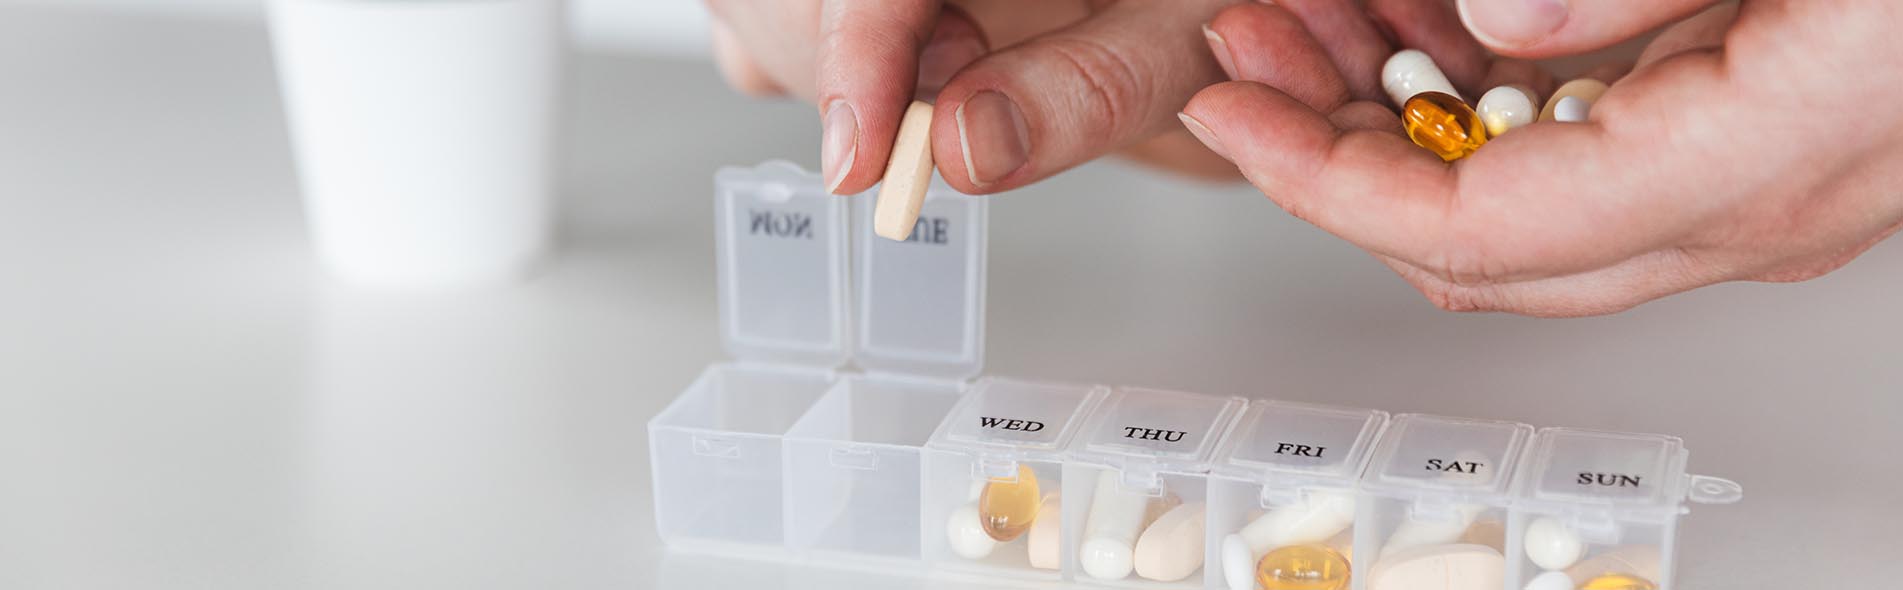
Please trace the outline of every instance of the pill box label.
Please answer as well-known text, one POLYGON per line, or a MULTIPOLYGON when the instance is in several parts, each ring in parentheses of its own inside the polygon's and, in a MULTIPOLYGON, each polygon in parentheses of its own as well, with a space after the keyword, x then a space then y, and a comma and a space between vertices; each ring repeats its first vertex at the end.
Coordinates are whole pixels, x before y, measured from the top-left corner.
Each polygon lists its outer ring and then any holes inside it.
POLYGON ((929 245, 949 245, 951 238, 951 221, 944 217, 921 217, 915 225, 914 231, 904 242, 929 245))
POLYGON ((1327 447, 1283 442, 1278 442, 1275 449, 1274 454, 1288 456, 1318 458, 1323 458, 1327 447))
POLYGON ((1485 463, 1474 461, 1466 461, 1431 458, 1426 461, 1425 470, 1450 474, 1482 474, 1487 467, 1485 463))
POLYGON ((1636 488, 1641 486, 1642 476, 1610 473, 1580 472, 1575 480, 1576 485, 1595 487, 1625 487, 1636 488))
POLYGON ((1023 432, 1039 432, 1045 428, 1045 424, 1039 421, 993 417, 984 417, 979 418, 981 427, 990 429, 1023 432))
POLYGON ((769 237, 803 239, 813 239, 812 217, 806 213, 751 209, 748 211, 749 225, 749 235, 769 237))
POLYGON ((1181 442, 1188 432, 1172 430, 1127 426, 1124 429, 1124 438, 1140 440, 1172 442, 1181 442))

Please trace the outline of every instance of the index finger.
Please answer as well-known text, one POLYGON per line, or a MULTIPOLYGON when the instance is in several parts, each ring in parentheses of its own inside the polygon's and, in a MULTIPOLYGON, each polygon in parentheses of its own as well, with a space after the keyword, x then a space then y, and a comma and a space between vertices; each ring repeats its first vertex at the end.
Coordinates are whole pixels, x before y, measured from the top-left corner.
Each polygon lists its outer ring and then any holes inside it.
POLYGON ((941 8, 941 0, 825 0, 822 8, 820 42, 817 57, 816 104, 821 111, 823 128, 822 165, 829 190, 838 194, 858 193, 877 182, 885 166, 903 113, 913 96, 917 81, 920 51, 932 37, 941 8))

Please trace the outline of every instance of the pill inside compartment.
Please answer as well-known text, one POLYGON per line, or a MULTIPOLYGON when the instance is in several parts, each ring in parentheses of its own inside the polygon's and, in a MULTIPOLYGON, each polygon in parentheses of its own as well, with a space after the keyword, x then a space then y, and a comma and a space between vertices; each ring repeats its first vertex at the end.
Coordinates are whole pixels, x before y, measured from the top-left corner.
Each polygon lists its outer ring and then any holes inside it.
POLYGON ((1216 445, 1245 404, 1241 398, 1135 388, 1115 388, 1071 446, 1072 450, 1064 471, 1063 516, 1065 566, 1072 581, 1088 585, 1142 588, 1202 588, 1210 581, 1207 521, 1210 461, 1216 445))
POLYGON ((1219 451, 1210 477, 1209 544, 1212 548, 1217 587, 1235 590, 1344 590, 1350 587, 1356 514, 1358 509, 1357 481, 1388 418, 1386 412, 1265 400, 1252 401, 1219 451))
POLYGON ((988 378, 978 381, 940 425, 925 452, 921 508, 922 544, 925 560, 935 569, 974 573, 990 577, 1042 581, 1061 580, 1062 495, 1067 483, 1062 468, 1063 452, 1089 412, 1097 407, 1109 389, 1099 386, 988 378))
POLYGON ((1724 503, 1738 498, 1737 484, 1722 479, 1685 475, 1688 453, 1676 437, 1546 427, 1537 434, 1514 484, 1515 504, 1508 530, 1509 587, 1533 590, 1655 590, 1671 587, 1677 525, 1686 501, 1724 503))
POLYGON ((1354 546, 1353 578, 1355 590, 1490 590, 1503 587, 1508 576, 1507 532, 1512 478, 1533 428, 1519 423, 1410 414, 1395 417, 1379 441, 1362 478, 1354 546))

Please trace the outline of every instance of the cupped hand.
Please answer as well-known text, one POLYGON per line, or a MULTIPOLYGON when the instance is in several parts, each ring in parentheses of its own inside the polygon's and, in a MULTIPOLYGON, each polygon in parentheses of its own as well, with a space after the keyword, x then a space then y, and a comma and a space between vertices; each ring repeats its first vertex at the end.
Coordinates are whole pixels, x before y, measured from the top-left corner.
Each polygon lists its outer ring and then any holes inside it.
POLYGON ((931 136, 934 157, 945 181, 964 193, 991 193, 1023 186, 1112 152, 1193 175, 1234 177, 1235 170, 1185 133, 1174 117, 1196 91, 1226 79, 1205 45, 1198 26, 1235 0, 1040 0, 708 0, 715 19, 715 54, 731 85, 755 95, 789 94, 815 103, 822 122, 822 172, 831 192, 849 195, 869 188, 881 178, 905 107, 914 97, 937 100, 931 136))
POLYGON ((1903 110, 1887 106, 1903 89, 1903 6, 1892 0, 1659 0, 1641 3, 1544 0, 1461 0, 1457 9, 1439 0, 1371 0, 1367 12, 1399 45, 1428 51, 1469 98, 1499 84, 1516 83, 1549 93, 1553 80, 1521 59, 1564 55, 1603 47, 1671 22, 1623 78, 1615 66, 1597 74, 1615 82, 1583 123, 1538 123, 1503 134, 1469 157, 1449 164, 1408 141, 1389 102, 1373 90, 1387 40, 1340 34, 1336 23, 1319 23, 1309 14, 1341 3, 1334 0, 1283 0, 1227 8, 1211 23, 1212 46, 1235 80, 1200 91, 1183 112, 1183 123, 1287 211, 1371 252, 1443 309, 1564 316, 1610 313, 1678 292, 1726 281, 1799 281, 1830 273, 1903 226, 1903 110))

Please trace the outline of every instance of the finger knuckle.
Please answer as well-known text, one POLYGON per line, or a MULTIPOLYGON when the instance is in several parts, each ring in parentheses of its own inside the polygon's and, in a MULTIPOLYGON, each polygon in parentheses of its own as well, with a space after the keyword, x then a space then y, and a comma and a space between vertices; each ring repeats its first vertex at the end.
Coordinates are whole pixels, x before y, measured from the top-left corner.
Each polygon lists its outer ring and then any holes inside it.
POLYGON ((1438 283, 1416 285, 1421 293, 1437 308, 1443 311, 1461 313, 1491 311, 1491 300, 1481 295, 1478 290, 1457 285, 1438 283))
POLYGON ((1139 74, 1139 68, 1122 50, 1099 40, 1081 36, 1053 36, 1042 41, 1063 67, 1082 84, 1082 92, 1079 97, 1078 112, 1092 120, 1106 122, 1112 138, 1121 138, 1130 131, 1132 118, 1140 115, 1144 97, 1150 96, 1150 79, 1139 74))

